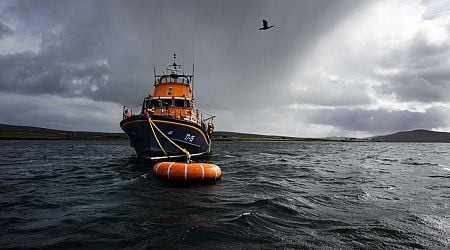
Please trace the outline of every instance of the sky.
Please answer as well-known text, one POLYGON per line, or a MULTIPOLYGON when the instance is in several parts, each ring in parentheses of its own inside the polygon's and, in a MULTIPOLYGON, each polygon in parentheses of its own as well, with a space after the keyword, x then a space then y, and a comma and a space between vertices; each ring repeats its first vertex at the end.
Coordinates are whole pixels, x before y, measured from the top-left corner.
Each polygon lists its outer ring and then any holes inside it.
POLYGON ((186 73, 191 73, 195 63, 195 97, 201 111, 216 115, 215 124, 216 130, 305 137, 349 136, 363 137, 416 129, 450 131, 450 0, 381 0, 377 1, 329 0, 259 0, 241 1, 237 0, 149 1, 94 0, 90 1, 60 0, 2 0, 0 4, 0 123, 82 131, 120 132, 119 123, 122 117, 122 105, 137 106, 142 103, 142 99, 153 91, 153 65, 160 74, 172 61, 172 54, 177 52, 177 62, 183 64, 186 73), (261 32, 262 19, 267 19, 273 28, 261 32))

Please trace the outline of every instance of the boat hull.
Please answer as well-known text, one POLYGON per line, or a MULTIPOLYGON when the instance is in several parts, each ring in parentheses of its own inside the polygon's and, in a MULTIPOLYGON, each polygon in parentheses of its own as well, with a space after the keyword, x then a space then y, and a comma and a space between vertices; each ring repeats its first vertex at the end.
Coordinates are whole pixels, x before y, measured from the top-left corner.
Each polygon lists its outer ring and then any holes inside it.
MULTIPOLYGON (((128 136, 130 140, 130 144, 134 149, 138 156, 155 160, 171 158, 186 157, 183 152, 166 138, 153 126, 153 132, 147 117, 141 115, 137 115, 125 119, 121 121, 120 125, 122 129, 128 136)), ((156 127, 174 142, 182 148, 186 149, 194 157, 210 153, 211 145, 211 141, 209 136, 205 129, 193 122, 177 119, 154 116, 151 118, 156 127)))

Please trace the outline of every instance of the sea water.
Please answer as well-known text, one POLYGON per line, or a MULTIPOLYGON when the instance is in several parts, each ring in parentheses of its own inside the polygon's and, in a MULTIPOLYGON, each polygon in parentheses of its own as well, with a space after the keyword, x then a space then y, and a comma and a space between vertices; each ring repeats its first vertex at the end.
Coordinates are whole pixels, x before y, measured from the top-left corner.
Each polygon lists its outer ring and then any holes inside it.
POLYGON ((290 142, 214 142, 212 156, 203 160, 219 165, 223 173, 222 180, 215 185, 181 187, 171 185, 152 176, 151 164, 137 160, 127 141, 0 141, 0 247, 5 248, 56 248, 60 249, 87 248, 93 249, 154 248, 204 248, 208 249, 243 248, 361 248, 380 249, 417 248, 450 249, 450 144, 290 142))

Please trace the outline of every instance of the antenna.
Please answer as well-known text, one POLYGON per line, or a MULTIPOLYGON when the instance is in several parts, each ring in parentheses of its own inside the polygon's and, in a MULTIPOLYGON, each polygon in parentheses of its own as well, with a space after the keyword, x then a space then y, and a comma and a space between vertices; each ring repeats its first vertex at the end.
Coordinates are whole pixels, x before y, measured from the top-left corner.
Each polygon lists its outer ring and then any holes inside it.
POLYGON ((184 64, 184 51, 183 53, 184 48, 183 43, 183 39, 182 41, 182 45, 181 43, 182 47, 181 45, 182 49, 181 47, 182 51, 181 49, 182 59, 182 65, 183 67, 181 69, 184 76, 184 68, 183 70, 184 64))
POLYGON ((156 74, 156 64, 155 57, 154 42, 154 38, 152 35, 152 48, 153 64, 154 78, 155 84, 157 79, 156 74))
POLYGON ((193 35, 192 39, 193 37, 192 48, 192 77, 191 81, 192 85, 192 98, 194 98, 194 81, 195 69, 194 65, 195 67, 195 59, 194 61, 195 53, 195 48, 194 43, 195 45, 195 39, 194 41, 195 35, 193 31, 193 35))

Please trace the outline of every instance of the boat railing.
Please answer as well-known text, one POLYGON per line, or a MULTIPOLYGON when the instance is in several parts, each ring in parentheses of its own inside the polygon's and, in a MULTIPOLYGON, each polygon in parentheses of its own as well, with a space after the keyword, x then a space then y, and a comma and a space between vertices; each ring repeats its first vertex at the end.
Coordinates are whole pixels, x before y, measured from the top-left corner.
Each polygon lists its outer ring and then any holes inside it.
POLYGON ((135 114, 139 114, 141 111, 141 105, 140 105, 133 107, 125 105, 123 105, 123 110, 122 115, 123 113, 123 119, 130 117, 135 114))
POLYGON ((211 121, 212 123, 213 119, 217 116, 209 114, 203 111, 197 109, 197 111, 200 115, 200 121, 204 123, 206 123, 210 121, 211 121))
POLYGON ((177 107, 170 105, 171 106, 160 107, 156 108, 152 113, 154 115, 171 118, 175 119, 186 120, 197 123, 202 126, 206 128, 208 124, 213 122, 213 119, 217 116, 206 113, 197 109, 191 109, 184 107, 177 107))
POLYGON ((201 115, 197 110, 197 113, 190 108, 182 107, 177 107, 173 105, 168 106, 158 107, 153 111, 153 115, 157 115, 172 118, 186 120, 197 121, 201 121, 201 115))

